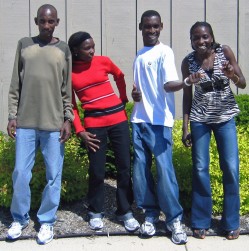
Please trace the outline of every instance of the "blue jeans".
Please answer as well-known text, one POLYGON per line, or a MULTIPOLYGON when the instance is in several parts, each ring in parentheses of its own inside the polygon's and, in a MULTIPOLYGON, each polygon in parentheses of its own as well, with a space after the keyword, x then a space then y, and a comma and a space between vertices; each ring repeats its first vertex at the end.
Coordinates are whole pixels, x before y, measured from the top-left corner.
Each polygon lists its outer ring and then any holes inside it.
POLYGON ((223 179, 224 199, 223 203, 222 226, 224 230, 228 231, 237 229, 239 226, 239 211, 240 207, 239 184, 239 166, 238 149, 236 128, 234 118, 226 122, 214 124, 208 124, 196 122, 191 122, 192 152, 193 165, 192 200, 192 215, 191 219, 193 228, 203 228, 207 229, 211 226, 212 204, 212 199, 210 183, 209 164, 210 160, 209 151, 211 132, 213 131, 217 145, 219 156, 220 167, 223 173, 223 179))
POLYGON ((132 131, 134 150, 133 183, 135 200, 138 207, 145 209, 145 215, 149 217, 157 217, 161 209, 166 216, 167 224, 177 218, 181 219, 183 210, 179 202, 179 190, 172 161, 172 128, 158 125, 153 125, 146 123, 132 123, 133 133, 132 131), (157 175, 156 190, 153 177, 151 172, 152 154, 155 156, 157 175))
POLYGON ((55 132, 43 131, 32 129, 22 129, 18 128, 16 132, 16 155, 15 166, 12 177, 13 181, 13 194, 11 208, 11 213, 14 220, 24 223, 29 221, 29 214, 31 198, 31 193, 29 184, 32 176, 32 171, 35 161, 35 155, 39 146, 43 155, 46 168, 46 177, 47 183, 43 191, 41 205, 38 211, 37 216, 40 223, 48 223, 52 225, 56 219, 56 214, 60 199, 62 170, 64 157, 64 144, 59 143, 60 132, 55 132))

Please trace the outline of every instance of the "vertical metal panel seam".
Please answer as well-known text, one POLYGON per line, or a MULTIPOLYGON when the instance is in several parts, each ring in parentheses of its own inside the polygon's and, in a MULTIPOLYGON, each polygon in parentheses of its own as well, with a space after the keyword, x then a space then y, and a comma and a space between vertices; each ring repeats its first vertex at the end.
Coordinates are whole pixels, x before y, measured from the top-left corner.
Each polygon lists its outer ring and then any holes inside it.
POLYGON ((173 43, 173 37, 172 39, 173 35, 173 12, 172 14, 173 10, 173 4, 172 0, 170 2, 170 46, 172 49, 173 43))
POLYGON ((135 55, 137 55, 138 45, 138 29, 137 22, 138 18, 138 14, 137 10, 138 12, 138 7, 137 0, 136 0, 135 9, 135 18, 136 16, 135 21, 135 55))
POLYGON ((68 31, 67 27, 68 23, 67 8, 68 7, 67 4, 67 0, 65 0, 65 38, 67 43, 68 39, 68 31))
POLYGON ((29 1, 29 37, 31 37, 31 5, 30 0, 29 1))
MULTIPOLYGON (((237 49, 236 47, 237 51, 236 53, 237 59, 238 64, 239 62, 239 30, 240 32, 239 27, 239 10, 240 6, 239 4, 239 0, 237 0, 237 14, 236 12, 237 16, 237 21, 236 19, 237 23, 237 30, 236 34, 237 38, 237 49)), ((239 94, 239 90, 237 86, 236 91, 237 96, 239 94)))
POLYGON ((237 23, 237 35, 236 33, 237 37, 237 61, 239 61, 239 30, 240 32, 239 27, 239 11, 240 5, 239 4, 239 0, 237 0, 237 21, 236 19, 237 23))
POLYGON ((101 39, 100 37, 101 41, 100 43, 101 45, 101 56, 103 53, 103 17, 102 13, 103 11, 103 7, 102 0, 100 0, 100 20, 101 24, 100 27, 101 31, 100 29, 101 35, 101 39))
POLYGON ((207 19, 207 2, 208 1, 204 0, 204 20, 206 23, 207 19))

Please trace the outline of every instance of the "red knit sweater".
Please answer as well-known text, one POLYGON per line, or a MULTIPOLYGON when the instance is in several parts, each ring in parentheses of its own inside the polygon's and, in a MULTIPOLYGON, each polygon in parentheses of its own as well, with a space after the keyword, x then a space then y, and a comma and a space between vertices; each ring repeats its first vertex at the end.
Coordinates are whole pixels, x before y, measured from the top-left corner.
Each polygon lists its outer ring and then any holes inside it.
POLYGON ((108 115, 96 117, 84 117, 84 127, 82 124, 79 115, 75 99, 75 93, 81 102, 83 109, 87 111, 112 107, 128 101, 126 93, 126 86, 123 73, 121 71, 108 57, 102 56, 94 56, 91 62, 75 61, 73 63, 72 74, 73 100, 75 118, 73 123, 77 134, 78 133, 85 130, 85 128, 92 127, 101 127, 113 125, 128 120, 124 110, 108 115), (109 80, 108 74, 112 74, 116 83, 120 96, 120 98, 115 94, 113 89, 109 80))

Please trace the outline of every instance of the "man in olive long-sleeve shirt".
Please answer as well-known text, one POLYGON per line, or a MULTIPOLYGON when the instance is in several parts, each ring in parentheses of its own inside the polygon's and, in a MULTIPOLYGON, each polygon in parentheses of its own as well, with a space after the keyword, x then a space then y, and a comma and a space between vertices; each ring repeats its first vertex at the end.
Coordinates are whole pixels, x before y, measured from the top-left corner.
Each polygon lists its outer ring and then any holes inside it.
POLYGON ((64 144, 70 136, 71 132, 71 123, 74 118, 71 103, 71 56, 70 51, 66 43, 53 36, 54 29, 58 24, 57 11, 54 6, 46 4, 39 8, 35 22, 39 29, 39 35, 35 37, 27 37, 19 40, 17 48, 9 94, 9 121, 7 129, 9 136, 16 139, 16 159, 15 168, 13 174, 13 195, 11 207, 11 213, 14 220, 8 231, 7 239, 17 239, 29 222, 30 198, 31 196, 29 184, 32 176, 32 169, 34 165, 36 150, 40 147, 46 167, 46 172, 47 184, 44 189, 42 197, 41 205, 38 211, 37 216, 41 227, 37 237, 38 244, 45 244, 53 239, 53 225, 56 219, 56 213, 59 205, 60 197, 62 169, 64 157, 64 144))

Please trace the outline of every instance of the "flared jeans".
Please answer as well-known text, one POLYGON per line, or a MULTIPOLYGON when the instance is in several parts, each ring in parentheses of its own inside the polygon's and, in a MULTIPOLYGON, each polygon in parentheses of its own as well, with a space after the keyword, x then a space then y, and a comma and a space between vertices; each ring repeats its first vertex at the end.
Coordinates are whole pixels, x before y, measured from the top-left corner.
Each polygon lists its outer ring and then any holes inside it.
POLYGON ((209 164, 210 160, 209 145, 210 147, 211 132, 213 132, 217 145, 219 156, 219 160, 220 168, 223 174, 222 178, 224 194, 222 220, 222 228, 227 231, 236 230, 239 226, 239 211, 240 207, 239 184, 239 165, 238 148, 236 128, 234 118, 224 123, 210 124, 195 122, 190 123, 191 128, 192 146, 193 171, 192 194, 192 214, 191 219, 193 228, 202 229, 207 229, 211 226, 212 206, 212 198, 210 182, 209 164))

